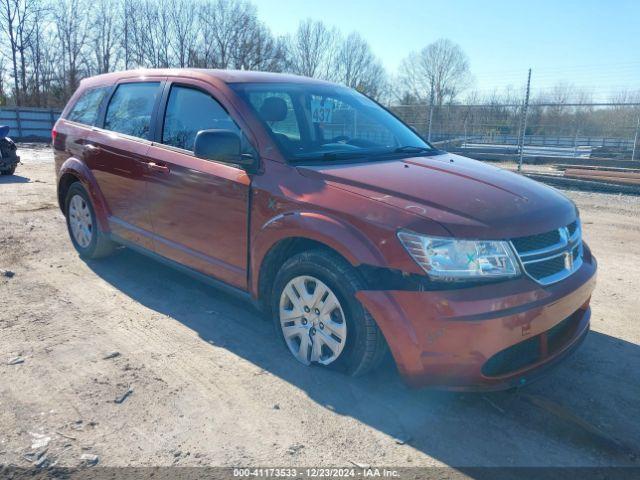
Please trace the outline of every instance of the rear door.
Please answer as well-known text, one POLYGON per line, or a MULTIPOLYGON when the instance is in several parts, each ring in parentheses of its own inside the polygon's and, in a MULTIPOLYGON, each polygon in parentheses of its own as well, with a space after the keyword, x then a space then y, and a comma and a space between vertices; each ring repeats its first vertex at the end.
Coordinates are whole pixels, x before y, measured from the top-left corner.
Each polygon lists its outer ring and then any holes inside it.
POLYGON ((149 170, 146 155, 150 147, 154 132, 152 119, 158 106, 164 78, 147 78, 143 81, 123 81, 116 85, 102 115, 102 121, 89 135, 85 150, 85 158, 93 172, 107 205, 110 227, 113 233, 124 239, 149 249, 153 249, 152 234, 152 227, 149 216, 146 180, 149 170))
MULTIPOLYGON (((248 198, 250 189, 250 178, 246 171, 236 166, 194 157, 193 150, 195 137, 198 131, 206 129, 228 129, 242 135, 240 128, 213 94, 212 86, 192 80, 167 84, 160 109, 156 140, 147 155, 157 168, 148 175, 148 197, 157 253, 242 289, 247 287, 248 198)), ((245 140, 246 149, 251 149, 245 140)))

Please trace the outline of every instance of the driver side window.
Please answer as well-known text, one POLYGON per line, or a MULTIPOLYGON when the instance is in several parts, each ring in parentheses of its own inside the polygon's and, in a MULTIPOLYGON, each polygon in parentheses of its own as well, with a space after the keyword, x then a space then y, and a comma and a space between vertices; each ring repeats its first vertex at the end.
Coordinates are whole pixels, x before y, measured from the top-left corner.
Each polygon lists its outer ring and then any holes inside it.
POLYGON ((206 93, 193 88, 175 85, 171 89, 165 113, 162 135, 162 143, 186 150, 193 151, 197 133, 202 130, 211 129, 220 129, 233 131, 242 137, 240 129, 220 104, 212 97, 206 93))

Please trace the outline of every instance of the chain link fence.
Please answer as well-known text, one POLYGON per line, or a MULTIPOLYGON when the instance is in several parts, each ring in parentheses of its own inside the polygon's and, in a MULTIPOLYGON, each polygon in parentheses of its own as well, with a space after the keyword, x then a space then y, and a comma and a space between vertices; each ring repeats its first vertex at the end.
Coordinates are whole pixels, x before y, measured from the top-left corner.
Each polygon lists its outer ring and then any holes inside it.
MULTIPOLYGON (((524 157, 546 157, 605 158, 640 161, 640 104, 595 103, 585 104, 531 104, 528 109, 525 135, 521 131, 524 109, 522 104, 497 104, 465 105, 460 104, 436 106, 422 105, 393 105, 388 108, 427 139, 447 150, 459 152, 483 159, 493 157, 518 156, 521 150, 524 157)), ((2 107, 0 111, 0 125, 8 125, 11 129, 10 135, 20 141, 49 141, 51 128, 60 114, 59 110, 18 107, 2 107)))
POLYGON ((426 138, 448 150, 485 154, 518 155, 521 147, 525 156, 539 156, 587 158, 591 157, 639 160, 639 148, 640 104, 593 103, 587 104, 539 104, 531 103, 528 108, 526 127, 523 138, 521 130, 523 123, 524 107, 518 104, 452 105, 435 106, 423 105, 393 105, 388 108, 426 138))

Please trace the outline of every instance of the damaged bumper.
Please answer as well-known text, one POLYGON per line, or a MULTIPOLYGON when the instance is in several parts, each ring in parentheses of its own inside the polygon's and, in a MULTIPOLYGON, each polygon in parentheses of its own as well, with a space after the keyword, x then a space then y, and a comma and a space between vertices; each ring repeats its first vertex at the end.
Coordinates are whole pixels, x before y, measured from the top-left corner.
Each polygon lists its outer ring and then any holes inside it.
POLYGON ((587 335, 590 319, 589 303, 596 279, 596 261, 588 252, 580 269, 563 281, 544 287, 525 277, 503 283, 444 291, 360 291, 356 296, 374 317, 385 335, 400 372, 409 385, 415 387, 431 386, 457 390, 499 390, 527 384, 575 350, 587 335))

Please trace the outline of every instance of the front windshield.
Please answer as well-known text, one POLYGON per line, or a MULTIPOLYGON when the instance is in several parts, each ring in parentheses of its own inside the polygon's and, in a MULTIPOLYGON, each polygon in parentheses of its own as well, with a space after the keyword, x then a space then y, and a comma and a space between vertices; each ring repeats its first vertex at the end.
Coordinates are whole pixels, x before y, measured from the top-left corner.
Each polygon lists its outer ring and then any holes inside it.
POLYGON ((230 85, 252 108, 280 146, 285 156, 294 161, 372 158, 390 155, 427 154, 436 152, 414 132, 400 121, 369 98, 351 89, 330 85, 319 85, 262 83, 258 84, 237 83, 230 85))

